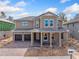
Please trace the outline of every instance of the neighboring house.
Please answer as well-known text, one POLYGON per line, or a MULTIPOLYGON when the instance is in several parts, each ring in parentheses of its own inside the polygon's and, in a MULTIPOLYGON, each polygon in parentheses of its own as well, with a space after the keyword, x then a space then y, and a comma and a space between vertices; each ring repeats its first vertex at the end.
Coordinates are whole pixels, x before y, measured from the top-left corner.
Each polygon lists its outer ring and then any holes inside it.
POLYGON ((46 45, 45 44, 50 46, 51 48, 53 45, 60 46, 61 47, 63 43, 63 39, 64 40, 68 39, 68 31, 65 29, 64 28, 62 24, 62 19, 58 19, 60 18, 55 14, 51 12, 47 12, 38 16, 31 16, 18 19, 14 20, 15 24, 16 24, 16 28, 13 33, 13 37, 14 41, 28 41, 29 40, 31 44, 32 47, 33 45, 34 47, 35 43, 39 43, 40 46, 46 45))
POLYGON ((11 21, 7 20, 7 19, 4 14, 3 12, 1 13, 0 14, 0 39, 3 39, 7 37, 10 37, 12 33, 11 30, 13 30, 15 26, 15 24, 11 21))
POLYGON ((70 35, 75 38, 78 39, 79 39, 79 14, 77 14, 74 19, 73 19, 63 25, 68 29, 69 29, 70 35))

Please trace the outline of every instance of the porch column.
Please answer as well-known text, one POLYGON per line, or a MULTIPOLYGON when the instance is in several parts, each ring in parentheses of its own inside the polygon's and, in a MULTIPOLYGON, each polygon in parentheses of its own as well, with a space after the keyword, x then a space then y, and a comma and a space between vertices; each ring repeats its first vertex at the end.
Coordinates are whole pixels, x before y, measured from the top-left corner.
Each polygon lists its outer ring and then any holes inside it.
POLYGON ((61 42, 62 44, 61 39, 61 32, 59 32, 59 47, 63 46, 62 45, 61 42))
POLYGON ((24 34, 22 34, 22 41, 24 41, 24 34))
POLYGON ((43 45, 43 33, 41 31, 41 48, 43 45))
POLYGON ((33 32, 31 32, 31 46, 33 46, 34 41, 33 36, 33 32))
POLYGON ((66 36, 67 41, 69 39, 69 35, 67 31, 66 36))
POLYGON ((14 42, 15 40, 15 35, 13 31, 12 38, 14 42))
POLYGON ((50 31, 50 47, 52 47, 52 33, 50 31))

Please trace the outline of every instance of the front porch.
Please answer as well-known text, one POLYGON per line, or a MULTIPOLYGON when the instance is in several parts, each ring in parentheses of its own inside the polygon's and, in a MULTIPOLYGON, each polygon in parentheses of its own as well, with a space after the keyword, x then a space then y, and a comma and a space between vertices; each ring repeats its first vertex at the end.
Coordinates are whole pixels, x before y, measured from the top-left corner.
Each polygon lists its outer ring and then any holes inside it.
POLYGON ((13 37, 14 41, 29 41, 31 46, 40 47, 40 46, 43 47, 43 46, 46 47, 44 46, 49 47, 61 47, 63 43, 63 41, 68 39, 69 35, 68 36, 69 32, 65 30, 59 30, 45 29, 33 29, 31 30, 17 30, 13 32, 13 37))
POLYGON ((61 47, 63 42, 63 41, 68 39, 68 32, 31 32, 31 46, 39 46, 44 47, 42 46, 47 47, 61 47))

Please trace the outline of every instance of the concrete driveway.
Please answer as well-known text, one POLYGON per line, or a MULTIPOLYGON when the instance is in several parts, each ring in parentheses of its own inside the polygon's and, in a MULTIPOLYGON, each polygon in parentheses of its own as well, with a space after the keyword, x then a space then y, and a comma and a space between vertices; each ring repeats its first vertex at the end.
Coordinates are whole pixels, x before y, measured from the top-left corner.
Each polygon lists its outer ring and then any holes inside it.
POLYGON ((7 44, 2 48, 26 48, 30 47, 30 41, 21 42, 23 41, 19 42, 21 41, 15 41, 13 42, 12 42, 8 44, 7 44))
POLYGON ((0 49, 0 56, 24 56, 25 52, 27 51, 30 46, 30 41, 23 42, 21 41, 22 42, 18 41, 14 42, 16 41, 12 42, 11 42, 5 45, 1 48, 0 49))
POLYGON ((0 51, 0 56, 24 56, 24 55, 27 50, 27 48, 1 48, 0 51))

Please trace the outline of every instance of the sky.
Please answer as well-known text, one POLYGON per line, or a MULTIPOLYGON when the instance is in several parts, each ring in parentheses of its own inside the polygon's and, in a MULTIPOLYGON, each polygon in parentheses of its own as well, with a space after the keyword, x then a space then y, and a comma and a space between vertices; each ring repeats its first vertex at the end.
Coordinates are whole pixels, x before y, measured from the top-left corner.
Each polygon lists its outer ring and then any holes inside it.
POLYGON ((56 14, 58 14, 62 12, 66 14, 66 15, 69 19, 74 17, 78 12, 79 14, 79 0, 0 0, 0 11, 1 11, 5 12, 7 16, 11 16, 15 18, 18 18, 30 16, 37 16, 43 13, 48 11, 52 12, 56 14))

